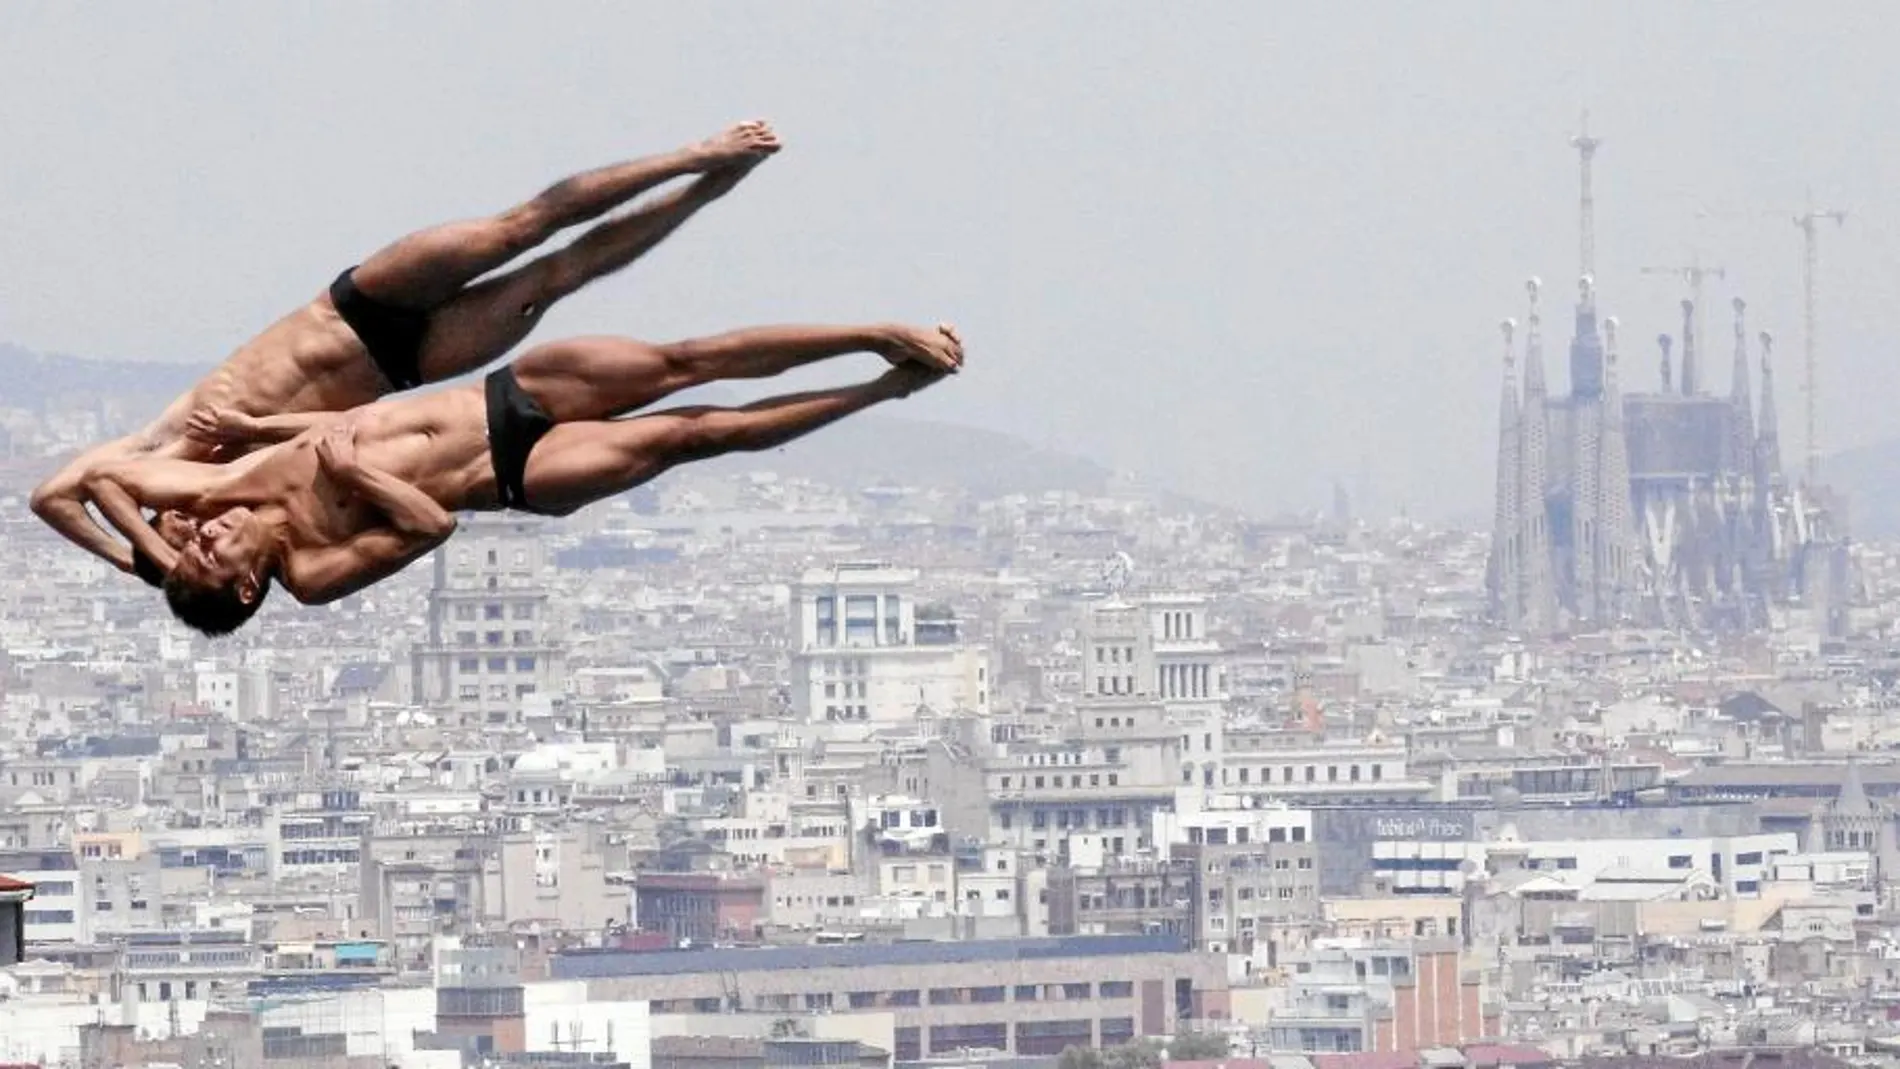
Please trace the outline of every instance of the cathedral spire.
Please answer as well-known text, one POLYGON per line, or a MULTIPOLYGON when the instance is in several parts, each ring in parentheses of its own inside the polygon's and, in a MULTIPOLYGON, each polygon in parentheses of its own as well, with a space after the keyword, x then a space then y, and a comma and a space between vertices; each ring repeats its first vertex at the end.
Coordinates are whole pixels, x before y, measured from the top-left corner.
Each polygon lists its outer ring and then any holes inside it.
POLYGON ((1600 531, 1596 577, 1596 612, 1601 623, 1611 624, 1628 613, 1636 569, 1637 543, 1632 506, 1624 412, 1619 381, 1618 321, 1612 316, 1604 321, 1605 375, 1602 424, 1598 460, 1600 502, 1598 509, 1600 531))
POLYGON ((1730 401, 1732 410, 1733 429, 1732 440, 1733 445, 1732 470, 1746 474, 1750 472, 1755 432, 1753 406, 1749 381, 1750 373, 1745 325, 1746 302, 1740 296, 1731 300, 1734 316, 1734 350, 1730 401))
POLYGON ((1757 486, 1764 490, 1780 481, 1782 474, 1772 359, 1773 338, 1771 332, 1763 331, 1759 336, 1761 351, 1761 398, 1756 449, 1757 486))
POLYGON ((1693 300, 1685 298, 1681 301, 1682 323, 1681 385, 1683 396, 1694 396, 1699 389, 1695 328, 1696 307, 1693 300))
POLYGON ((1556 627, 1556 603, 1551 554, 1548 496, 1548 462, 1549 414, 1542 363, 1542 345, 1539 280, 1532 278, 1525 284, 1529 300, 1527 326, 1525 403, 1520 418, 1522 433, 1520 439, 1521 458, 1518 500, 1520 521, 1519 557, 1523 563, 1523 626, 1529 630, 1544 632, 1556 627))
POLYGON ((1576 398, 1592 398, 1601 394, 1603 387, 1603 351, 1597 320, 1595 283, 1593 277, 1587 274, 1579 278, 1574 330, 1569 353, 1571 393, 1576 398))
POLYGON ((1516 631, 1521 622, 1521 559, 1518 552, 1520 541, 1520 406, 1514 352, 1515 320, 1506 318, 1500 325, 1503 342, 1503 379, 1500 403, 1498 456, 1493 541, 1488 577, 1493 619, 1508 630, 1516 631))
POLYGON ((1524 379, 1525 383, 1525 400, 1528 407, 1548 394, 1544 373, 1540 305, 1541 281, 1533 276, 1526 284, 1529 301, 1524 379))

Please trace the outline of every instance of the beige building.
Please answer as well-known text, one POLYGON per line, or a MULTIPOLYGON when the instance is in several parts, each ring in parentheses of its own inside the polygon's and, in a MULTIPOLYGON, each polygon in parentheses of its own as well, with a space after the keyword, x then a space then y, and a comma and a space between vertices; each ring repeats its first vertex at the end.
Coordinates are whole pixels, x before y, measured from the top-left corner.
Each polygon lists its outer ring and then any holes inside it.
POLYGON ((588 979, 590 999, 649 1000, 656 1015, 732 1012, 785 1013, 843 1011, 889 1012, 893 1015, 892 1053, 897 1062, 949 1055, 968 1049, 991 1049, 1024 1056, 1054 1056, 1069 1046, 1110 1046, 1138 1036, 1169 1036, 1187 1021, 1228 1017, 1225 961, 1219 956, 1193 952, 1172 936, 1110 936, 695 950, 660 954, 608 951, 572 952, 552 957, 550 967, 555 978, 588 979))

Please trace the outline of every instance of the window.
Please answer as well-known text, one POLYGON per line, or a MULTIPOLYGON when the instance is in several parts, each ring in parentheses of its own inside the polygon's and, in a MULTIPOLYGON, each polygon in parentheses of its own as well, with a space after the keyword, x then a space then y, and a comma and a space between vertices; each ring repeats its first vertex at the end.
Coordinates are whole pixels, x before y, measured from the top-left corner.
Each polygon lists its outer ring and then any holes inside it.
POLYGON ((508 662, 506 657, 500 657, 489 657, 487 660, 487 670, 491 673, 506 673, 508 668, 508 662))
POLYGON ((487 620, 500 620, 504 618, 504 606, 498 603, 489 603, 484 606, 483 617, 487 620))
POLYGON ((874 595, 848 595, 844 600, 844 639, 847 646, 872 646, 877 644, 878 598, 874 595))
POLYGON ((1760 865, 1763 861, 1763 855, 1761 851, 1751 851, 1737 854, 1734 861, 1738 866, 1753 865, 1760 865))
POLYGON ((517 656, 514 661, 515 670, 519 673, 531 673, 536 671, 537 665, 536 658, 532 656, 517 656))
POLYGON ((503 644, 504 632, 497 630, 485 632, 484 639, 484 644, 493 647, 498 647, 503 644))
POLYGON ((836 645, 836 599, 830 595, 816 598, 814 604, 817 635, 817 644, 822 645, 836 645))
POLYGON ((519 621, 535 619, 535 605, 531 603, 518 603, 513 606, 512 618, 519 621))
POLYGON ((534 644, 534 638, 532 630, 515 630, 513 633, 513 645, 518 647, 523 646, 529 646, 534 644))
POLYGON ((458 660, 458 670, 464 674, 475 674, 479 672, 480 668, 480 663, 479 658, 471 657, 465 657, 458 660))
POLYGON ((477 639, 475 631, 458 631, 456 634, 456 641, 458 645, 465 646, 472 646, 476 644, 477 639))
POLYGON ((1103 981, 1098 986, 1098 997, 1103 998, 1133 998, 1133 986, 1132 981, 1103 981))
POLYGON ((1668 867, 1671 869, 1687 869, 1691 867, 1692 860, 1690 855, 1671 855, 1668 859, 1668 867))
POLYGON ((454 618, 459 621, 473 621, 476 617, 476 612, 475 607, 471 604, 459 604, 455 607, 454 618))

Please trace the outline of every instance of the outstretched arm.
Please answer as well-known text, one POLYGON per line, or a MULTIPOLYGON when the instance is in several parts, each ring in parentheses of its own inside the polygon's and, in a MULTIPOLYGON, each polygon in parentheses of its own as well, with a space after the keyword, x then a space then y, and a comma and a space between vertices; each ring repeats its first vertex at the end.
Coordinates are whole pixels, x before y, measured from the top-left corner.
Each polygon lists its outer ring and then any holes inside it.
POLYGON ((248 447, 275 444, 295 438, 311 428, 339 418, 339 414, 332 412, 305 412, 255 416, 222 405, 206 405, 193 412, 188 421, 187 432, 192 438, 207 444, 242 449, 248 447))
POLYGON ((448 529, 436 534, 415 533, 384 527, 358 534, 342 545, 293 551, 285 558, 280 575, 283 584, 301 604, 322 605, 345 597, 392 576, 445 541, 453 531, 453 519, 448 529))
POLYGON ((233 474, 227 466, 160 457, 149 457, 137 460, 97 465, 83 475, 82 482, 88 498, 97 500, 102 491, 119 490, 137 505, 154 510, 177 509, 195 514, 207 498, 231 479, 233 474))

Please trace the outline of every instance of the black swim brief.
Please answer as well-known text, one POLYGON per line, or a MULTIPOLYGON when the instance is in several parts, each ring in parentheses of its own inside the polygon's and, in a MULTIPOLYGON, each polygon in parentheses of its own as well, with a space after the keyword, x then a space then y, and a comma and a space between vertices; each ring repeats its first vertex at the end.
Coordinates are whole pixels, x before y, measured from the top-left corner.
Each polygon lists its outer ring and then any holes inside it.
POLYGON ((556 425, 541 404, 521 387, 511 366, 490 372, 485 381, 488 438, 500 505, 504 508, 527 513, 539 513, 538 509, 528 503, 525 482, 528 459, 535 445, 556 425))
POLYGON ((429 324, 429 313, 392 306, 365 295, 353 281, 353 267, 341 273, 330 286, 330 296, 340 316, 364 344, 373 363, 397 392, 422 386, 421 349, 429 324))

